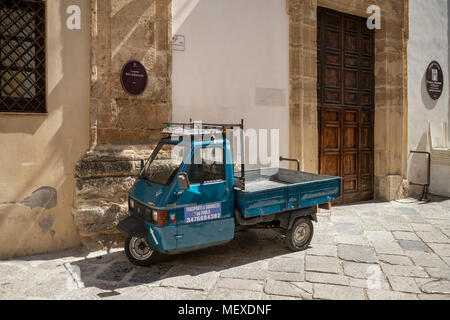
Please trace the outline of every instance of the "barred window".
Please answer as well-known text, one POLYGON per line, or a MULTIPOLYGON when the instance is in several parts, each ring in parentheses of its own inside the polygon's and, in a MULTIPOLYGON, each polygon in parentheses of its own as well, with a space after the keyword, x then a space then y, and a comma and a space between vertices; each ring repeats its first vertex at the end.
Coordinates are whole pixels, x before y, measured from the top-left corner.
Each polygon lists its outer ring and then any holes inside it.
POLYGON ((46 94, 45 59, 45 0, 0 0, 0 112, 27 113, 46 113, 46 106, 45 102, 46 94))

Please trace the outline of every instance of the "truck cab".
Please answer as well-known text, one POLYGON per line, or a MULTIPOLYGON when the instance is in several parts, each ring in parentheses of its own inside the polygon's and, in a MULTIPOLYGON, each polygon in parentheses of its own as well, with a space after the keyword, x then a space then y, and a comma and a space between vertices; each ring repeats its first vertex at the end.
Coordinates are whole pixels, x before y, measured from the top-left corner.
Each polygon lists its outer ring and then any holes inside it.
POLYGON ((205 134, 212 134, 211 130, 207 131, 202 130, 192 134, 181 134, 177 136, 172 135, 161 140, 148 160, 144 165, 134 185, 129 193, 129 219, 122 223, 122 231, 127 235, 137 230, 130 231, 130 223, 134 226, 153 249, 169 254, 178 253, 201 248, 226 242, 234 237, 235 229, 234 206, 235 201, 233 169, 230 143, 225 138, 212 136, 208 140, 204 139, 205 134))

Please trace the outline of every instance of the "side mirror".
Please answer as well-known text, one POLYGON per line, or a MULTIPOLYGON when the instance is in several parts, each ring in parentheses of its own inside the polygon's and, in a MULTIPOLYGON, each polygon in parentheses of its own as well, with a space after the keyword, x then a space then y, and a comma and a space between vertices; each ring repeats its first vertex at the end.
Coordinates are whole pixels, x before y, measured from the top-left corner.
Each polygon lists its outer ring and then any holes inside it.
POLYGON ((186 173, 179 173, 177 177, 180 190, 187 190, 190 188, 190 184, 189 179, 186 173))

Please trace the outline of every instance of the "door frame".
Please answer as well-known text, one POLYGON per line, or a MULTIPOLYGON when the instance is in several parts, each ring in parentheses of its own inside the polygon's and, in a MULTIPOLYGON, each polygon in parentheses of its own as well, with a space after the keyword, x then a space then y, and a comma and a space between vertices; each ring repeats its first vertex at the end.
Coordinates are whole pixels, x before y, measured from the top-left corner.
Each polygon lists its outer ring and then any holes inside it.
MULTIPOLYGON (((374 128, 374 187, 375 199, 390 201, 407 196, 407 159, 408 155, 407 132, 407 41, 409 36, 408 0, 388 0, 383 2, 381 22, 382 28, 375 31, 375 105, 374 128)), ((317 173, 319 168, 318 154, 317 87, 317 10, 318 6, 361 17, 369 17, 365 9, 374 4, 372 0, 362 0, 354 7, 346 3, 333 0, 319 0, 312 2, 301 2, 293 0, 287 0, 289 21, 290 119, 290 157, 302 159, 302 170, 317 173)))

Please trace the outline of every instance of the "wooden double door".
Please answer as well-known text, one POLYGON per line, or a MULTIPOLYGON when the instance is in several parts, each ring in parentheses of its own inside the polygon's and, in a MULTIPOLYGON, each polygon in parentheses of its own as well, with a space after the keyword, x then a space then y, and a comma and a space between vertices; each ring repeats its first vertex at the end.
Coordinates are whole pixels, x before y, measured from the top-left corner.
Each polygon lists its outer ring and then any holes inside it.
POLYGON ((318 8, 318 83, 319 151, 319 166, 321 174, 339 176, 343 178, 343 197, 337 200, 338 203, 349 203, 374 199, 374 59, 375 32, 367 28, 366 23, 367 19, 340 13, 328 9, 318 8))

